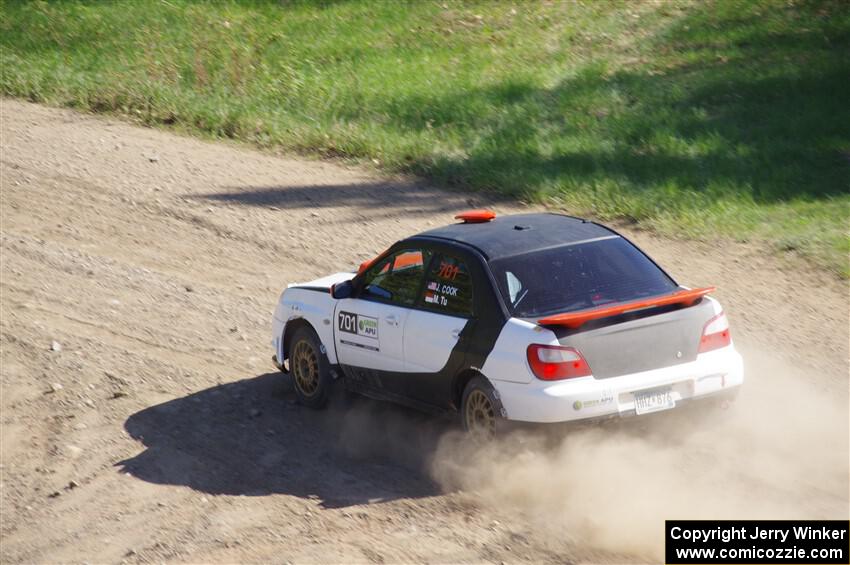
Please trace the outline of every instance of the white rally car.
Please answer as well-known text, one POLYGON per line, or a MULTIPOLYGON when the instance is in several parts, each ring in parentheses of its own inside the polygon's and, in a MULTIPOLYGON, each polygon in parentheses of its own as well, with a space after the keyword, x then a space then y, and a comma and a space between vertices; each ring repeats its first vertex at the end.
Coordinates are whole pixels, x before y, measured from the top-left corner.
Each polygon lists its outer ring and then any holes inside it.
POLYGON ((326 405, 333 382, 341 379, 349 390, 427 410, 459 410, 466 430, 493 433, 503 420, 545 423, 654 412, 673 408, 684 401, 736 392, 743 380, 743 360, 733 346, 727 320, 719 303, 707 296, 714 288, 689 289, 679 285, 635 245, 609 228, 593 222, 560 214, 523 214, 496 218, 493 212, 481 210, 458 214, 459 223, 427 231, 398 242, 354 273, 346 271, 307 283, 290 285, 282 294, 273 317, 274 364, 291 375, 298 401, 315 409, 326 405))

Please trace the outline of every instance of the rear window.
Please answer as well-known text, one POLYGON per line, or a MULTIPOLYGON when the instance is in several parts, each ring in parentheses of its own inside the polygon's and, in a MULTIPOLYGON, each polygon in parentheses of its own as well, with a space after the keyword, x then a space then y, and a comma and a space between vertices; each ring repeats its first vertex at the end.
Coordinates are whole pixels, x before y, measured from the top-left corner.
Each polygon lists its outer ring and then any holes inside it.
POLYGON ((535 317, 557 313, 568 312, 666 294, 679 288, 672 280, 640 251, 622 237, 615 237, 542 250, 492 261, 490 265, 502 295, 513 315, 519 317, 535 317))

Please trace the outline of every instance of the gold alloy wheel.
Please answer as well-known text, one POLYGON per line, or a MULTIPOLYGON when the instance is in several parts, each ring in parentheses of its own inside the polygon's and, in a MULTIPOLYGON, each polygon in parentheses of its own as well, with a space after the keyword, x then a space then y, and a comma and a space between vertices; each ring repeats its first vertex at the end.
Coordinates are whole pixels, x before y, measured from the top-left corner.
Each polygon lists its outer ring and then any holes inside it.
POLYGON ((319 367, 317 353, 311 344, 306 341, 299 341, 295 346, 292 356, 292 369, 295 380, 295 385, 304 396, 312 396, 317 392, 319 385, 319 367))
POLYGON ((483 391, 479 390, 472 390, 467 399, 466 406, 464 414, 467 430, 475 434, 480 434, 489 437, 495 436, 496 418, 495 410, 491 401, 483 391))

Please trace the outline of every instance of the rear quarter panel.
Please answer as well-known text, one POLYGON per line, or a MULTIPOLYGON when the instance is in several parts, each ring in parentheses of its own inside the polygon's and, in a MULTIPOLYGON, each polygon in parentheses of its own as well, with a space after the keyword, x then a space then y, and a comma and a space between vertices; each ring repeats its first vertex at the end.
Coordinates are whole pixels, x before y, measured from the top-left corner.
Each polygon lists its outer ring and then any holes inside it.
POLYGON ((526 351, 529 344, 533 343, 557 345, 558 341, 554 333, 547 329, 532 323, 516 318, 511 318, 504 326, 481 371, 489 380, 519 383, 530 383, 534 377, 529 368, 526 356, 526 351))

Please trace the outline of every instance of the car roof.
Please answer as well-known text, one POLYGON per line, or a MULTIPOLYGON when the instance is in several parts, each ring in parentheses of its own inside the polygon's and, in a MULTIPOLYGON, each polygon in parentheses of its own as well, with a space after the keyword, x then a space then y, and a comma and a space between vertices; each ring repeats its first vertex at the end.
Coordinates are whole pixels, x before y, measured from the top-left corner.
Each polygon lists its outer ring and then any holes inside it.
POLYGON ((556 213, 532 213, 500 216, 490 221, 481 223, 467 223, 461 222, 423 232, 413 237, 426 237, 458 242, 474 247, 489 260, 516 255, 557 246, 577 243, 604 237, 618 237, 617 233, 602 225, 583 219, 556 213))

